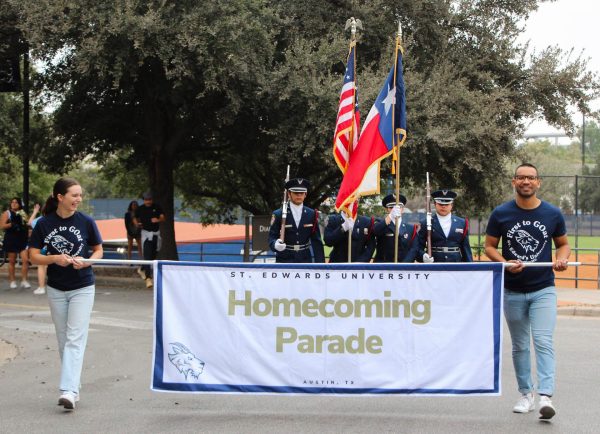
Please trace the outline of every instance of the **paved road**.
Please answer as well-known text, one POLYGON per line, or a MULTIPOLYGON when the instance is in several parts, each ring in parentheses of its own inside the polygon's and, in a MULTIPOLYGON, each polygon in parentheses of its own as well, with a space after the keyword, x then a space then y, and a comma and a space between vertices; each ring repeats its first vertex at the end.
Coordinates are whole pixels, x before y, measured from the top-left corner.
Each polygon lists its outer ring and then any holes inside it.
POLYGON ((152 329, 152 293, 146 290, 99 287, 97 294, 83 376, 82 400, 75 412, 66 412, 56 404, 59 362, 54 334, 45 297, 35 297, 28 292, 8 291, 0 285, 0 339, 15 345, 19 353, 11 361, 0 363, 0 432, 55 432, 59 431, 129 433, 170 432, 322 432, 499 433, 518 432, 587 433, 598 432, 597 412, 600 399, 600 355, 599 335, 600 317, 559 316, 556 341, 558 357, 556 406, 559 413, 551 423, 538 422, 536 414, 518 415, 510 411, 517 397, 507 332, 503 348, 502 397, 363 397, 293 396, 192 395, 150 392, 149 388, 151 371, 152 329))

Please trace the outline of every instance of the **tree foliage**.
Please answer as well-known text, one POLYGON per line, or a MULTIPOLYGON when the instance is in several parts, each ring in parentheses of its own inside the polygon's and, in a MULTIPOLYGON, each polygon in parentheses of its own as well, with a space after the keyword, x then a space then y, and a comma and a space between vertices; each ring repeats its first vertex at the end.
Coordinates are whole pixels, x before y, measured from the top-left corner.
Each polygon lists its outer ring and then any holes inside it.
POLYGON ((504 161, 515 155, 515 138, 521 134, 524 119, 543 115, 550 123, 574 130, 565 107, 572 104, 585 111, 600 87, 595 77, 586 71, 584 59, 565 61, 566 54, 553 47, 525 59, 526 47, 516 44, 521 22, 538 6, 536 0, 411 0, 329 1, 235 0, 224 2, 149 0, 64 1, 54 0, 8 0, 20 9, 20 26, 30 43, 35 57, 46 64, 41 83, 55 106, 55 139, 41 154, 42 162, 57 171, 91 153, 101 164, 117 155, 127 169, 141 164, 148 172, 148 183, 165 209, 169 222, 164 228, 167 256, 174 257, 173 196, 175 184, 191 204, 209 209, 215 219, 228 220, 235 205, 259 215, 279 206, 286 164, 292 165, 292 174, 310 178, 313 186, 307 200, 315 206, 336 192, 341 176, 331 155, 333 129, 348 43, 342 26, 350 15, 361 19, 365 27, 358 41, 358 77, 363 120, 392 63, 393 42, 398 20, 403 24, 409 137, 401 152, 401 182, 403 191, 422 187, 425 170, 431 172, 435 187, 460 188, 473 214, 497 203, 497 177, 503 174, 504 161))

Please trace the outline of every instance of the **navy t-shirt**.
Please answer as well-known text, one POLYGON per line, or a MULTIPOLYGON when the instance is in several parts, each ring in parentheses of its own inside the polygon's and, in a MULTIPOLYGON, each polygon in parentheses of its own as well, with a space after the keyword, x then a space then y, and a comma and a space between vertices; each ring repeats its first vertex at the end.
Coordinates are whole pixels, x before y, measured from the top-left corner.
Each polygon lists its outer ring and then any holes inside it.
MULTIPOLYGON (((89 246, 102 245, 102 239, 95 222, 92 218, 80 212, 76 212, 71 216, 64 219, 54 213, 42 217, 35 226, 32 233, 29 245, 42 251, 46 250, 45 254, 50 255, 63 253, 72 256, 80 256, 88 259, 90 255, 89 246)), ((89 286, 94 284, 94 276, 92 268, 88 267, 77 270, 71 265, 64 267, 52 263, 48 267, 48 286, 65 291, 73 290, 89 286)))
POLYGON ((153 218, 159 218, 163 211, 159 204, 153 203, 150 207, 143 204, 138 207, 135 212, 135 216, 139 219, 142 225, 142 229, 154 232, 158 231, 160 227, 160 223, 154 223, 150 220, 153 218))
MULTIPOLYGON (((537 208, 528 210, 520 208, 514 200, 505 203, 495 208, 490 217, 487 228, 486 233, 492 237, 501 238, 502 246, 502 256, 507 260, 520 260, 524 262, 552 262, 552 248, 553 238, 566 235, 566 227, 564 217, 558 208, 544 201, 537 208)), ((505 288, 518 292, 531 292, 554 285, 554 273, 551 267, 525 267, 521 273, 514 274, 505 272, 505 288)))

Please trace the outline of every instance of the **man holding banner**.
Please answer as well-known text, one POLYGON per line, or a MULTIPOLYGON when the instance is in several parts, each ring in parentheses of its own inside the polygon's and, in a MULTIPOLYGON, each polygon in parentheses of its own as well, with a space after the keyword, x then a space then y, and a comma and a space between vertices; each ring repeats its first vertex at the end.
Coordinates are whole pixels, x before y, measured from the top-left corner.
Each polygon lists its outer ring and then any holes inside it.
POLYGON ((552 419, 556 411, 550 398, 554 392, 555 362, 553 339, 557 310, 557 297, 553 271, 563 271, 567 269, 570 251, 564 218, 558 208, 538 198, 537 193, 541 185, 536 166, 526 163, 517 167, 512 182, 516 198, 499 206, 492 212, 488 224, 484 251, 490 260, 498 262, 510 262, 514 265, 506 268, 505 277, 504 312, 512 341, 512 355, 519 391, 522 395, 512 410, 517 413, 527 413, 535 409, 534 388, 531 372, 530 347, 531 334, 536 355, 537 391, 540 396, 540 420, 552 419), (551 267, 525 267, 523 262, 552 262, 552 240, 556 248, 556 259, 551 267), (502 255, 496 250, 502 238, 502 255))

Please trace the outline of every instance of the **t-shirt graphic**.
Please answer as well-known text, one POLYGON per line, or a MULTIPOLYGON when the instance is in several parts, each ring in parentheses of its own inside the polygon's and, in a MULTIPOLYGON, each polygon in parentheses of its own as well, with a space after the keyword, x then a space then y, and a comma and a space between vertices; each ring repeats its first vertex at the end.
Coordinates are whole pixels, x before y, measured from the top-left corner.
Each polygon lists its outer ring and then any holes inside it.
POLYGON ((539 241, 534 238, 534 237, 524 230, 518 230, 515 239, 521 246, 526 253, 530 251, 534 253, 539 245, 539 241))
POLYGON ((545 226, 541 221, 537 220, 522 219, 516 223, 513 227, 508 230, 506 237, 507 245, 513 257, 525 262, 533 262, 538 261, 538 258, 550 241, 550 237, 545 226))
POLYGON ((61 235, 56 235, 51 239, 49 241, 50 243, 55 250, 60 253, 73 256, 77 256, 72 253, 75 244, 70 242, 61 235))

